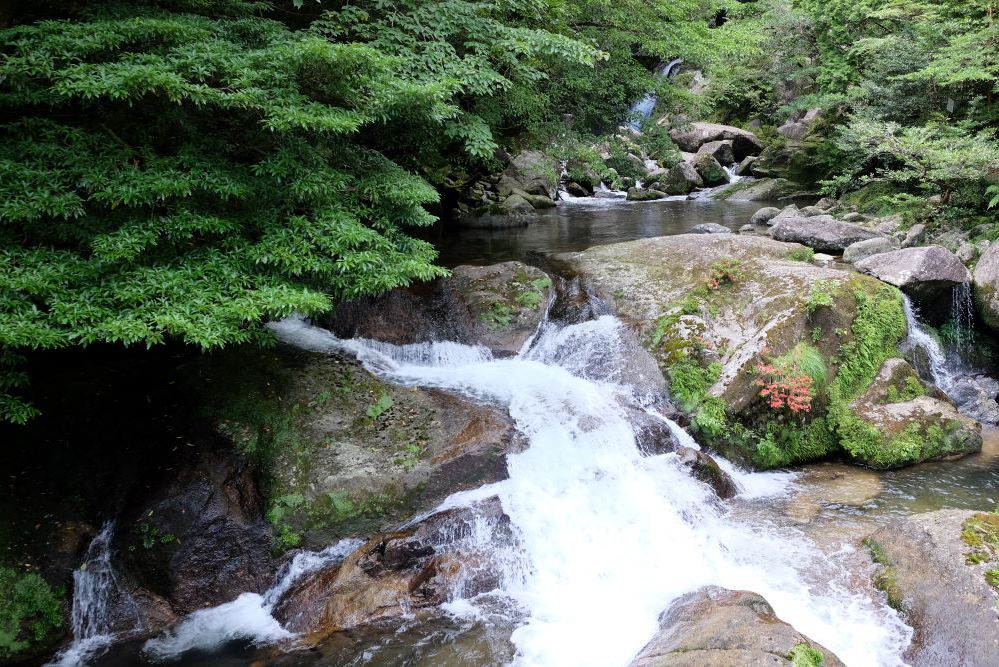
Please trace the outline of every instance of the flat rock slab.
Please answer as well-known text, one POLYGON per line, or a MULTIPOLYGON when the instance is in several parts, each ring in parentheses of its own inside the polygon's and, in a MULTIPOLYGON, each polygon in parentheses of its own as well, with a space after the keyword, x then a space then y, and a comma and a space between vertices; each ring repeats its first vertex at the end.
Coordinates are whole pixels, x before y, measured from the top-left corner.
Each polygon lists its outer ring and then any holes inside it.
POLYGON ((746 591, 736 591, 710 586, 681 597, 663 615, 660 621, 661 630, 642 650, 632 663, 630 667, 713 667, 790 665, 789 654, 802 644, 822 654, 822 667, 838 667, 844 664, 827 649, 806 637, 778 617, 768 602, 758 594, 746 591))
POLYGON ((976 549, 961 537, 967 531, 966 522, 977 513, 960 510, 941 510, 896 520, 875 532, 867 542, 880 566, 875 582, 888 593, 889 601, 900 608, 908 622, 915 630, 914 638, 904 657, 913 667, 934 667, 947 666, 983 667, 996 665, 999 654, 999 618, 996 607, 996 592, 986 581, 985 572, 997 564, 991 559, 969 564, 968 554, 976 549))
POLYGON ((821 252, 841 253, 853 243, 879 237, 881 234, 860 226, 840 221, 827 214, 808 217, 790 217, 779 222, 774 226, 773 236, 775 240, 801 243, 821 252))

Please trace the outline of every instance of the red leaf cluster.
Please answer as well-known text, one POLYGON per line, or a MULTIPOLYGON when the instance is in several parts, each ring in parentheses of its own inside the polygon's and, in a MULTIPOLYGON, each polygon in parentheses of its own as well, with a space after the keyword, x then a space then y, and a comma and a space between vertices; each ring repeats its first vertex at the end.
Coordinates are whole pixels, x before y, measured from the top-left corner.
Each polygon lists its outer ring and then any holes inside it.
POLYGON ((767 400, 770 407, 774 409, 782 409, 786 407, 794 413, 810 411, 812 398, 811 389, 813 382, 812 378, 807 375, 796 375, 789 369, 780 367, 767 363, 758 363, 756 369, 760 376, 753 384, 760 387, 760 396, 767 400))

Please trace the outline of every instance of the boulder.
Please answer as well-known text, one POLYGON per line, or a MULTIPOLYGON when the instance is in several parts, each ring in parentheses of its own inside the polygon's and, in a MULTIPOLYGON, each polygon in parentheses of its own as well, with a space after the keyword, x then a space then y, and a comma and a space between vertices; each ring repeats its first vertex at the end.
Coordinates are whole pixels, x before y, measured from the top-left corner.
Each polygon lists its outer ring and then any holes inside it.
POLYGON ((905 237, 902 243, 902 248, 910 248, 924 243, 926 239, 926 225, 922 224, 915 224, 906 233, 905 237))
POLYGON ((961 376, 952 381, 947 390, 948 395, 958 408, 961 413, 981 423, 990 425, 999 423, 999 403, 996 399, 999 394, 999 381, 984 375, 972 375, 970 376, 961 376))
POLYGON ((710 585, 683 596, 675 601, 660 618, 660 630, 631 663, 631 667, 730 667, 736 665, 789 665, 792 655, 803 653, 811 657, 811 662, 801 664, 841 667, 843 663, 827 649, 806 637, 778 617, 768 602, 760 595, 746 591, 734 591, 710 585))
POLYGON ((552 208, 556 206, 555 200, 546 195, 535 195, 524 193, 517 193, 531 205, 533 209, 542 210, 552 208))
POLYGON ((724 184, 729 182, 729 177, 720 164, 711 154, 705 153, 699 153, 694 158, 693 165, 702 178, 706 186, 710 187, 724 184))
POLYGON ((805 217, 811 217, 824 214, 825 210, 815 206, 807 206, 800 209, 801 215, 805 217))
POLYGON ((471 344, 481 344, 501 355, 515 355, 537 329, 544 315, 544 308, 554 294, 552 281, 543 271, 519 262, 507 262, 484 267, 460 266, 453 268, 451 277, 430 283, 391 291, 379 296, 347 301, 338 305, 334 315, 322 321, 341 338, 362 337, 398 344, 445 340, 471 344))
POLYGON ((657 190, 647 189, 643 189, 635 187, 630 187, 627 191, 627 199, 630 201, 650 201, 666 198, 666 193, 657 190))
POLYGON ((960 260, 967 265, 974 261, 978 256, 978 248, 973 244, 969 242, 965 242, 960 245, 955 253, 960 260))
POLYGON ((978 312, 984 323, 994 330, 999 332, 999 244, 994 243, 986 248, 975 267, 973 278, 973 293, 978 312))
POLYGON ((927 395, 913 368, 904 359, 887 359, 866 392, 850 405, 857 420, 849 430, 849 436, 843 440, 843 445, 849 455, 858 463, 875 468, 895 468, 932 459, 955 458, 979 451, 982 445, 981 425, 961 414, 949 400, 927 395))
POLYGON ((529 194, 545 196, 552 200, 557 196, 558 174, 556 162, 539 151, 523 151, 512 158, 502 175, 500 183, 497 188, 501 195, 507 194, 503 191, 508 188, 511 192, 516 188, 529 194))
POLYGON ((567 192, 574 197, 588 197, 593 195, 592 189, 588 189, 583 185, 573 181, 566 183, 566 192, 567 192))
POLYGON ((680 464, 688 470, 690 475, 711 487, 721 499, 728 499, 734 497, 738 491, 736 483, 717 463, 712 457, 704 452, 688 447, 676 447, 676 453, 680 464))
POLYGON ((764 207, 757 210, 750 219, 750 224, 755 225, 762 225, 766 224, 780 213, 780 209, 773 207, 764 207))
POLYGON ((531 213, 536 209, 522 194, 514 193, 505 198, 500 205, 505 212, 513 214, 531 213))
POLYGON ((763 178, 738 183, 718 194, 716 198, 734 201, 776 201, 792 195, 800 190, 800 186, 783 179, 763 178))
POLYGON ((750 176, 753 163, 756 161, 757 157, 751 155, 743 159, 736 168, 734 172, 736 176, 750 176))
MULTIPOLYGON (((507 478, 506 455, 520 450, 524 444, 507 412, 436 390, 401 387, 375 378, 353 358, 324 350, 311 351, 282 346, 266 351, 233 350, 200 362, 190 381, 208 395, 208 411, 215 414, 215 430, 240 450, 268 452, 266 506, 259 509, 258 519, 266 511, 270 526, 263 522, 265 555, 271 553, 271 530, 278 550, 299 546, 318 549, 346 536, 367 535, 390 528, 403 517, 432 507, 452 493, 507 478)), ((227 557, 226 565, 214 569, 237 568, 241 560, 222 547, 217 547, 218 558, 227 557)), ((301 344, 294 330, 275 328, 280 339, 301 344)), ((183 544, 197 545, 196 540, 174 532, 183 544)), ((228 590, 259 590, 248 585, 228 590)), ((271 581, 269 571, 262 585, 266 589, 271 581)), ((165 524, 160 532, 176 528, 165 524)))
POLYGON ((817 108, 813 108, 803 112, 796 112, 782 125, 777 130, 780 135, 787 139, 789 143, 799 143, 803 141, 812 134, 815 126, 821 117, 821 109, 817 108))
POLYGON ((836 200, 828 197, 824 197, 818 201, 815 206, 824 211, 828 211, 835 207, 838 203, 836 200))
POLYGON ((697 152, 699 154, 708 154, 714 157, 721 165, 725 166, 734 165, 736 161, 733 149, 733 142, 729 140, 708 142, 700 147, 697 152))
POLYGON ((399 619, 446 602, 454 595, 468 597, 491 590, 499 584, 499 569, 489 553, 471 551, 461 543, 475 530, 480 534, 487 530, 498 548, 512 541, 508 517, 504 514, 497 498, 492 497, 470 508, 448 510, 432 515, 412 528, 376 535, 341 561, 334 560, 294 581, 275 606, 273 616, 289 631, 302 634, 305 642, 315 645, 334 633, 372 623, 399 619))
POLYGON ((999 648, 999 622, 996 611, 997 596, 989 572, 999 566, 995 546, 999 541, 999 516, 960 510, 941 510, 897 519, 876 531, 865 541, 877 566, 873 582, 886 593, 889 602, 903 613, 905 620, 914 628, 914 637, 902 658, 913 667, 937 667, 941 665, 993 665, 999 648))
POLYGON ((275 568, 271 555, 271 529, 264 517, 266 500, 256 482, 260 475, 251 463, 241 456, 221 451, 197 451, 186 463, 169 475, 140 502, 120 524, 116 541, 122 561, 121 569, 131 583, 167 601, 174 613, 183 614, 230 600, 237 591, 263 592, 270 586, 275 568))
POLYGON ((702 178, 693 165, 685 161, 683 161, 670 168, 667 174, 661 178, 660 183, 667 195, 683 195, 687 194, 696 188, 703 187, 704 183, 702 178))
POLYGON ((855 263, 877 254, 888 252, 899 249, 900 245, 897 239, 886 237, 880 237, 857 242, 850 245, 843 251, 843 261, 849 263, 855 263))
MULTIPOLYGON (((932 302, 947 301, 945 306, 949 308, 952 290, 955 286, 971 281, 971 274, 961 261, 951 252, 940 246, 926 246, 900 249, 874 255, 856 263, 857 269, 898 287, 915 299, 928 304, 932 302)), ((924 312, 927 316, 932 313, 924 312)))
POLYGON ((842 216, 843 220, 847 222, 854 223, 866 222, 868 219, 868 217, 860 213, 854 212, 850 212, 842 216))
POLYGON ((670 131, 670 136, 682 151, 693 153, 697 151, 706 143, 725 140, 731 140, 735 160, 740 161, 750 155, 758 155, 763 149, 762 142, 751 132, 739 128, 713 123, 695 122, 681 128, 677 128, 670 131))
POLYGON ((902 222, 901 216, 896 214, 875 219, 871 222, 870 226, 880 233, 888 235, 895 234, 901 228, 902 222))
POLYGON ((810 217, 788 217, 775 224, 773 238, 776 240, 801 243, 821 252, 841 253, 850 245, 856 242, 878 237, 877 233, 859 226, 839 221, 827 214, 810 217))
POLYGON ((695 234, 727 234, 732 233, 732 229, 716 223, 701 223, 691 228, 688 233, 695 234))
POLYGON ((739 233, 753 233, 756 231, 756 227, 752 224, 747 224, 739 227, 739 233))
MULTIPOLYGON (((809 262, 812 253, 799 244, 783 243, 761 236, 738 234, 686 234, 592 247, 583 252, 556 255, 554 259, 589 285, 593 293, 611 303, 622 320, 632 324, 671 382, 680 408, 692 419, 701 442, 729 456, 763 467, 788 463, 779 456, 797 460, 818 458, 839 451, 837 442, 828 436, 810 450, 793 455, 780 451, 765 459, 756 447, 743 444, 753 438, 729 440, 725 433, 738 431, 737 424, 762 439, 769 409, 760 396, 758 367, 782 355, 795 355, 801 341, 813 343, 831 376, 839 366, 840 348, 850 341, 860 306, 879 314, 878 335, 887 337, 879 349, 898 343, 905 336, 905 320, 899 291, 870 277, 830 266, 817 266, 809 262), (704 389, 693 397, 679 384, 692 376, 704 389), (714 426, 720 422, 734 427, 730 431, 714 426), (836 331, 845 332, 843 337, 829 334, 836 331)), ((823 416, 826 404, 824 399, 816 401, 811 416, 823 416)))
POLYGON ((777 225, 785 220, 792 219, 800 217, 800 212, 797 206, 793 204, 789 204, 779 211, 779 213, 768 220, 767 224, 772 227, 777 225))

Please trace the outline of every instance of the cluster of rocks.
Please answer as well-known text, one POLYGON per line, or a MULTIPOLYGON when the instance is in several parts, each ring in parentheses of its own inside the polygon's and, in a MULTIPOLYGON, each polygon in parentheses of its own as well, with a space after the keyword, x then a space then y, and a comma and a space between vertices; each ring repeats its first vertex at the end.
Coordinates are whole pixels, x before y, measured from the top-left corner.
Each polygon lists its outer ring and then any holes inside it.
POLYGON ((513 157, 508 156, 504 171, 475 182, 468 190, 466 200, 458 203, 457 218, 463 226, 477 228, 498 228, 522 226, 529 223, 537 211, 553 208, 558 194, 559 172, 557 162, 541 151, 522 151, 513 157))

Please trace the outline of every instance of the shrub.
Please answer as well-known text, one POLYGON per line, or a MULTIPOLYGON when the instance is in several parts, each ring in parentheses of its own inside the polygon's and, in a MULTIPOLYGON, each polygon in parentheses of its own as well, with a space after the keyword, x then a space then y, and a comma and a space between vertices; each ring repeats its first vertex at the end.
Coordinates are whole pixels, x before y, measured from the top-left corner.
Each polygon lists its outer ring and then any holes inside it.
POLYGON ((729 284, 735 284, 745 278, 746 272, 742 267, 742 261, 732 258, 725 258, 712 263, 710 276, 708 282, 708 289, 716 289, 722 285, 729 284))
POLYGON ((60 629, 63 623, 60 606, 56 594, 45 580, 35 573, 23 573, 8 567, 0 567, 0 661, 6 661, 29 649, 60 629))

